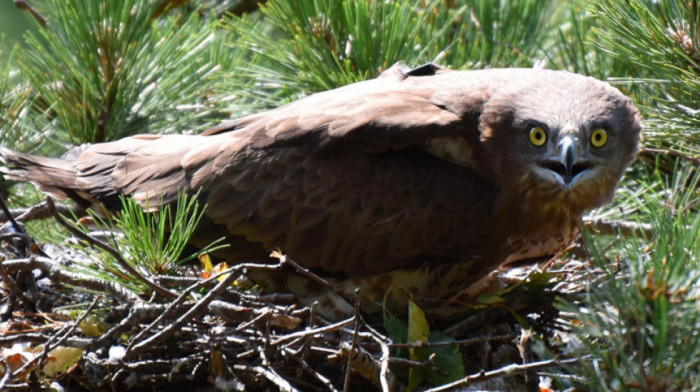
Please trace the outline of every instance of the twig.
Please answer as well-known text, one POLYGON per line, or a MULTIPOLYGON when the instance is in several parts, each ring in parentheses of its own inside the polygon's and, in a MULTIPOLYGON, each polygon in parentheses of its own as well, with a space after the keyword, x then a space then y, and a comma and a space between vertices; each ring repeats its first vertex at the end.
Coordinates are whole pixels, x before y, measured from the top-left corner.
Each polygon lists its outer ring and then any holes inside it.
POLYGON ((53 282, 67 284, 81 287, 87 289, 98 291, 106 293, 123 301, 134 302, 139 300, 139 297, 116 283, 72 273, 68 271, 60 264, 51 259, 37 255, 32 255, 28 258, 3 261, 3 266, 9 271, 30 271, 34 269, 39 269, 48 274, 53 282))
POLYGON ((57 222, 77 237, 106 251, 114 258, 125 271, 145 284, 157 293, 168 299, 173 299, 177 297, 176 294, 157 284, 147 278, 133 268, 121 255, 117 250, 105 243, 87 234, 66 222, 63 218, 57 211, 51 198, 47 197, 47 204, 57 222))
POLYGON ((262 294, 238 293, 242 302, 255 305, 262 305, 271 303, 298 304, 298 299, 294 294, 290 293, 284 293, 276 293, 262 294))
POLYGON ((673 150, 659 149, 651 148, 647 147, 643 147, 640 152, 641 154, 660 155, 669 156, 686 160, 690 161, 696 164, 700 164, 700 158, 699 158, 673 150))
POLYGON ((25 383, 10 384, 6 384, 2 390, 3 392, 16 391, 23 392, 31 390, 31 388, 30 384, 25 382, 25 383))
POLYGON ((34 304, 27 298, 17 286, 14 281, 9 275, 1 259, 0 261, 0 275, 2 276, 2 280, 6 286, 13 295, 18 298, 21 303, 28 309, 32 312, 36 312, 36 308, 34 304))
MULTIPOLYGON (((531 345, 532 337, 532 330, 528 329, 521 329, 521 336, 517 346, 524 366, 532 362, 533 357, 531 345)), ((525 371, 525 387, 528 392, 539 392, 539 378, 535 369, 529 369, 525 371)))
MULTIPOLYGON (((175 300, 168 304, 167 308, 153 320, 152 320, 150 324, 138 332, 131 340, 132 344, 140 341, 143 336, 149 333, 164 320, 170 318, 180 310, 183 309, 182 304, 189 294, 190 293, 182 293, 175 300)), ((130 350, 127 348, 127 352, 130 350)))
POLYGON ((46 19, 37 11, 32 7, 28 0, 13 0, 16 7, 22 10, 29 12, 36 21, 42 26, 46 26, 48 23, 46 19))
POLYGON ((329 356, 337 355, 338 354, 338 350, 327 347, 317 346, 311 346, 310 350, 316 353, 329 356))
POLYGON ((373 336, 380 345, 381 350, 382 354, 380 358, 380 383, 383 392, 390 392, 388 377, 389 371, 388 369, 390 356, 390 350, 388 345, 384 342, 374 336, 373 336))
POLYGON ((291 384, 271 369, 268 369, 261 366, 250 366, 237 364, 233 366, 235 370, 250 372, 258 374, 264 377, 270 381, 278 387, 282 391, 288 391, 293 392, 298 390, 291 385, 291 384))
MULTIPOLYGON (((337 363, 346 358, 351 359, 351 366, 352 370, 369 381, 375 386, 380 387, 384 390, 384 386, 381 378, 383 362, 378 361, 372 354, 360 346, 358 346, 353 350, 351 350, 349 342, 342 343, 339 349, 331 353, 328 357, 330 362, 337 363)), ((388 391, 397 391, 402 389, 401 385, 395 377, 387 369, 384 381, 388 391)), ((423 366, 420 363, 415 366, 423 366)), ((387 361, 394 361, 391 358, 387 361)))
POLYGON ((234 332, 238 332, 242 331, 264 319, 268 317, 269 316, 269 312, 268 310, 264 310, 255 317, 248 321, 237 326, 234 332))
POLYGON ((390 342, 391 340, 386 336, 382 334, 374 328, 369 324, 365 323, 364 325, 365 327, 369 332, 367 333, 369 338, 370 336, 372 339, 379 340, 383 342, 390 342))
POLYGON ((650 238, 653 232, 652 227, 650 224, 639 223, 627 221, 615 220, 614 221, 601 219, 597 219, 593 220, 589 219, 584 219, 584 226, 590 228, 598 233, 610 235, 620 234, 627 237, 634 236, 643 236, 647 238, 650 238))
MULTIPOLYGON (((44 361, 50 351, 64 343, 69 336, 75 329, 93 310, 101 298, 99 294, 88 307, 83 314, 70 324, 63 334, 55 343, 50 340, 46 342, 41 354, 36 356, 12 373, 12 377, 17 377, 23 373, 36 363, 39 362, 44 361)), ((55 338, 61 333, 60 329, 51 339, 55 338)))
POLYGON ((240 276, 240 271, 244 268, 240 265, 237 265, 217 273, 202 281, 199 281, 191 285, 186 289, 160 313, 148 326, 137 334, 132 340, 132 342, 138 342, 141 338, 143 336, 156 326, 163 320, 171 317, 182 309, 181 305, 190 294, 193 291, 209 284, 209 283, 216 282, 220 277, 230 273, 238 272, 234 275, 234 279, 240 276))
POLYGON ((296 361, 300 366, 300 370, 305 371, 320 382, 325 385, 328 390, 332 392, 339 392, 333 385, 330 380, 309 366, 309 365, 303 358, 299 358, 299 356, 294 353, 289 351, 289 349, 285 349, 282 353, 289 353, 289 357, 296 361))
MULTIPOLYGON (((5 333, 5 335, 0 337, 0 346, 10 346, 13 344, 23 342, 27 342, 44 344, 50 340, 54 336, 35 332, 22 332, 18 333, 12 334, 5 333)), ((84 349, 86 350, 90 348, 94 339, 86 338, 70 337, 72 338, 66 338, 64 342, 66 346, 84 349)))
POLYGON ((586 377, 579 375, 570 374, 556 373, 552 373, 543 371, 538 373, 540 377, 541 376, 545 376, 553 378, 564 379, 571 380, 578 383, 585 383, 586 379, 586 377))
POLYGON ((168 305, 169 304, 148 304, 140 301, 130 304, 128 316, 124 318, 117 324, 104 333, 91 345, 90 350, 100 347, 104 347, 111 344, 115 336, 145 320, 149 320, 155 318, 164 312, 168 305))
POLYGON ((12 214, 5 203, 2 197, 0 197, 0 210, 3 214, 6 219, 6 221, 9 221, 12 226, 15 230, 17 232, 26 235, 25 231, 18 223, 14 218, 12 214))
POLYGON ((357 337, 361 321, 360 316, 360 303, 359 299, 360 293, 360 289, 356 287, 354 294, 355 294, 354 303, 354 317, 355 319, 354 332, 351 339, 350 350, 350 354, 348 357, 346 372, 344 382, 343 392, 347 392, 349 390, 349 386, 351 370, 351 364, 353 359, 353 355, 357 344, 357 337))
MULTIPOLYGON (((314 335, 309 335, 303 344, 301 351, 301 360, 306 361, 310 352, 310 348, 313 344, 315 339, 314 340, 314 335)), ((317 310, 318 301, 314 301, 311 305, 310 309, 309 322, 308 324, 309 328, 315 328, 317 321, 317 310)))
POLYGON ((263 346, 260 350, 260 357, 262 360, 262 364, 266 366, 270 366, 270 362, 268 359, 268 355, 270 348, 270 328, 269 317, 271 313, 268 309, 265 319, 263 341, 263 346))
POLYGON ((14 239, 25 240, 27 236, 21 233, 2 233, 4 234, 0 234, 0 241, 8 241, 14 239))
POLYGON ((306 330, 282 336, 275 340, 271 342, 271 346, 277 345, 284 342, 295 339, 311 335, 333 332, 353 323, 355 318, 354 316, 339 322, 323 327, 307 329, 306 330))
POLYGON ((568 244, 568 245, 561 249, 555 254, 549 258, 549 260, 542 265, 541 270, 543 271, 547 271, 558 261, 568 252, 573 250, 573 249, 577 248, 578 244, 577 243, 579 237, 580 239, 580 234, 568 244))
POLYGON ((1 380, 0 378, 0 390, 5 390, 5 386, 10 380, 10 378, 12 373, 10 368, 4 357, 5 356, 0 356, 0 362, 2 363, 3 369, 3 376, 1 380))
MULTIPOLYGON (((9 210, 11 216, 16 216, 15 220, 20 223, 25 223, 29 221, 45 219, 54 217, 53 216, 45 200, 29 208, 17 208, 9 210)), ((63 204, 57 204, 55 207, 59 214, 66 215, 70 214, 78 216, 82 216, 85 214, 85 210, 81 208, 63 204)), ((5 212, 0 212, 0 222, 7 222, 9 219, 5 212)))
POLYGON ((493 378, 504 376, 512 376, 512 375, 530 370, 534 370, 546 368, 557 365, 579 362, 582 358, 570 358, 572 359, 559 360, 555 359, 529 363, 525 365, 514 364, 508 365, 498 369, 486 372, 482 371, 482 372, 470 375, 456 381, 437 387, 426 390, 425 392, 439 392, 453 390, 458 387, 462 387, 475 382, 487 380, 493 378))
POLYGON ((201 277, 195 276, 186 276, 164 275, 159 275, 153 278, 158 284, 169 287, 182 287, 191 285, 197 283, 201 281, 201 277))
POLYGON ((434 347, 452 346, 454 345, 467 346, 482 343, 495 341, 512 340, 517 336, 513 334, 509 334, 507 335, 501 335, 497 336, 473 338, 449 341, 424 342, 404 343, 392 343, 388 344, 388 348, 411 348, 434 347))
POLYGON ((272 327, 277 327, 289 330, 295 330, 303 320, 297 317, 281 313, 273 308, 268 307, 260 308, 242 306, 219 300, 215 300, 208 305, 208 309, 211 314, 219 316, 227 320, 235 322, 249 322, 253 316, 264 315, 268 316, 268 321, 272 327))
MULTIPOLYGON (((151 346, 157 344, 173 334, 187 321, 204 310, 210 302, 216 298, 231 285, 238 275, 230 272, 218 285, 203 297, 192 307, 175 321, 156 334, 132 346, 125 356, 137 356, 151 346)), ((240 265, 231 268, 241 267, 240 265)))
POLYGON ((409 367, 416 368, 420 368, 438 372, 444 375, 448 375, 449 374, 440 369, 436 367, 435 360, 438 354, 434 353, 431 353, 427 360, 421 361, 417 361, 404 358, 389 358, 389 364, 395 366, 409 367))
POLYGON ((300 274, 319 284, 323 287, 329 288, 336 294, 349 304, 354 302, 346 297, 342 290, 337 286, 316 274, 310 270, 302 266, 286 255, 282 254, 278 252, 273 252, 270 257, 275 257, 279 259, 282 264, 288 264, 291 266, 300 274))
POLYGON ((196 353, 196 354, 184 357, 168 359, 152 359, 125 363, 125 367, 132 371, 143 372, 152 372, 156 369, 171 370, 176 369, 188 364, 193 364, 205 360, 205 357, 200 353, 196 353))

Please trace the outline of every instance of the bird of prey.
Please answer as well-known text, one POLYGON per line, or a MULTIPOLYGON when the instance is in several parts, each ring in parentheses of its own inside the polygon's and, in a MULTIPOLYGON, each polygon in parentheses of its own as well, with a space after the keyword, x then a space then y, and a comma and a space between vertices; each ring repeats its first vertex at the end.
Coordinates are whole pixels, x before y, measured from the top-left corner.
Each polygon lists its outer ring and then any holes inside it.
POLYGON ((206 203, 205 220, 193 241, 204 244, 225 234, 231 244, 226 257, 230 262, 261 259, 278 249, 306 268, 354 281, 386 281, 383 277, 399 271, 431 271, 434 275, 421 284, 445 289, 454 280, 471 283, 506 262, 550 255, 571 241, 582 213, 610 201, 624 171, 636 159, 641 135, 640 116, 628 97, 597 79, 561 71, 530 69, 500 69, 453 71, 431 64, 410 70, 397 65, 376 78, 308 96, 277 108, 229 121, 199 135, 139 135, 111 142, 78 147, 60 159, 32 156, 4 149, 0 153, 6 179, 30 181, 54 196, 71 198, 84 207, 100 205, 111 210, 119 206, 118 195, 129 195, 153 208, 175 201, 180 191, 198 192, 206 203))

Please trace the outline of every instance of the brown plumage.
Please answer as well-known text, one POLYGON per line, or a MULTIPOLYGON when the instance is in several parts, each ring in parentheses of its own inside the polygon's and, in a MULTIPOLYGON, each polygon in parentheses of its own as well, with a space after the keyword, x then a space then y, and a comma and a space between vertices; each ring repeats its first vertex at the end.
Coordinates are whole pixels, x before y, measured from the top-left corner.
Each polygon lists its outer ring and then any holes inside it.
POLYGON ((201 135, 144 135, 78 148, 62 160, 30 156, 4 149, 0 154, 6 178, 34 182, 44 190, 89 205, 99 202, 114 208, 117 194, 128 194, 155 207, 160 196, 165 204, 174 201, 179 190, 202 190, 208 222, 203 225, 198 240, 202 243, 225 233, 232 241, 229 258, 232 262, 264 257, 277 248, 305 266, 337 275, 361 277, 420 266, 441 266, 470 261, 468 280, 475 280, 506 261, 546 255, 567 243, 575 232, 582 212, 609 202, 620 178, 637 154, 641 128, 639 116, 630 99, 601 81, 561 71, 525 69, 500 69, 460 72, 427 65, 409 72, 396 66, 378 78, 315 94, 269 111, 226 122, 201 135))

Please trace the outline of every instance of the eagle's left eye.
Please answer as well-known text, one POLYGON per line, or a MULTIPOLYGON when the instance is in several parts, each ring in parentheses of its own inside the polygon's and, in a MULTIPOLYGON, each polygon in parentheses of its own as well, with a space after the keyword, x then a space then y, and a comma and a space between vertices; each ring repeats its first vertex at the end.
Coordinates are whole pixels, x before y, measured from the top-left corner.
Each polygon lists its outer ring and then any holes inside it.
POLYGON ((529 135, 529 139, 532 145, 539 147, 545 144, 547 138, 547 134, 545 130, 541 127, 533 127, 530 131, 529 135))
POLYGON ((603 147, 607 142, 608 136, 606 130, 601 128, 599 128, 594 131, 591 135, 590 141, 592 146, 599 148, 603 147))

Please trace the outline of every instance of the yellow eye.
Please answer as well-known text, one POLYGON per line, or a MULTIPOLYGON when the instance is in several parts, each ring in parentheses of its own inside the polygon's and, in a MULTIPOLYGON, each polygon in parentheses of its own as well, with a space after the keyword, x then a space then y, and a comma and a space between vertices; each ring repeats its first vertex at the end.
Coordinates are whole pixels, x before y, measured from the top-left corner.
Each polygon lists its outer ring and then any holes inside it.
POLYGON ((532 145, 539 147, 545 144, 547 140, 547 133, 543 128, 539 127, 533 127, 530 131, 529 135, 529 139, 532 145))
POLYGON ((601 128, 595 129, 592 134, 590 139, 592 147, 593 146, 599 148, 604 147, 607 142, 608 135, 607 134, 606 130, 601 128))

